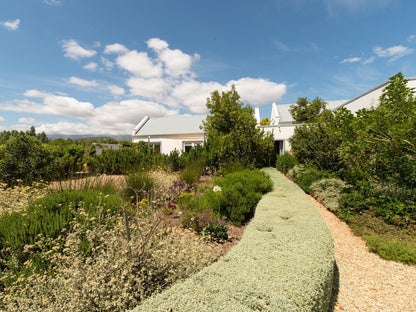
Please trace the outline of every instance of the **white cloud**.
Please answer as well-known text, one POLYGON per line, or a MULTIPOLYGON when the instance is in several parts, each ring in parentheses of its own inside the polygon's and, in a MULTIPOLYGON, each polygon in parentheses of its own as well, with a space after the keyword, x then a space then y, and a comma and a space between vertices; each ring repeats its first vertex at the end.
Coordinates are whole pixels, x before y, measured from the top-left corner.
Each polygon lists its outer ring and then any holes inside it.
POLYGON ((151 38, 146 42, 149 48, 150 48, 157 52, 162 51, 168 48, 169 45, 168 44, 166 41, 162 40, 159 38, 151 38))
POLYGON ((414 34, 412 34, 408 36, 407 40, 408 42, 412 42, 416 37, 414 34))
POLYGON ((154 50, 157 54, 160 61, 164 63, 165 67, 165 73, 170 76, 175 77, 183 76, 189 74, 193 75, 190 70, 192 65, 200 59, 200 56, 196 53, 192 56, 185 53, 178 49, 173 50, 168 48, 169 46, 167 42, 158 38, 152 38, 147 41, 148 47, 154 50))
POLYGON ((32 124, 32 125, 36 123, 36 120, 34 118, 26 117, 21 117, 23 118, 19 118, 18 121, 19 123, 28 124, 32 124))
POLYGON ((172 86, 169 82, 160 78, 143 79, 142 78, 133 77, 127 80, 127 85, 131 88, 130 90, 131 94, 147 98, 154 100, 163 100, 169 91, 171 90, 172 86))
POLYGON ((260 78, 255 79, 253 78, 247 77, 235 81, 231 81, 227 83, 227 87, 229 90, 234 83, 236 90, 240 96, 243 101, 254 106, 259 106, 270 105, 271 103, 279 101, 282 96, 286 93, 287 86, 284 84, 278 84, 274 82, 260 78))
POLYGON ((352 63, 359 62, 361 61, 361 57, 353 57, 345 59, 340 62, 341 64, 348 63, 352 63))
POLYGON ((17 19, 13 20, 9 20, 4 22, 0 22, 0 25, 11 31, 16 31, 18 28, 20 23, 20 19, 17 19))
POLYGON ((106 87, 108 88, 111 93, 111 94, 116 95, 123 95, 125 94, 125 90, 122 88, 118 86, 114 85, 110 85, 106 87))
POLYGON ((69 117, 73 117, 83 119, 93 116, 94 106, 88 102, 81 102, 72 97, 57 95, 32 89, 25 92, 23 96, 30 98, 38 98, 43 99, 41 103, 36 102, 25 99, 21 100, 15 100, 12 102, 3 103, 0 110, 18 112, 42 114, 61 115, 69 117))
POLYGON ((277 40, 275 40, 273 41, 273 45, 274 45, 276 49, 283 51, 288 52, 291 50, 286 44, 281 41, 277 40))
POLYGON ((1 115, 0 118, 0 122, 4 122, 5 120, 1 115))
POLYGON ((160 64, 154 64, 151 59, 146 52, 138 52, 134 50, 118 57, 116 63, 122 68, 126 70, 134 75, 143 77, 147 78, 154 77, 160 77, 162 74, 162 69, 160 64))
POLYGON ((77 41, 71 39, 69 40, 63 40, 62 43, 62 48, 64 52, 64 56, 75 60, 79 60, 82 58, 88 58, 94 56, 97 52, 91 49, 86 49, 80 46, 77 41))
POLYGON ((398 46, 393 46, 385 49, 381 47, 377 46, 373 48, 373 51, 377 56, 382 57, 390 57, 390 62, 409 54, 411 54, 415 51, 413 49, 400 45, 396 45, 398 46))
POLYGON ((222 91, 226 88, 219 83, 211 81, 212 82, 201 82, 194 80, 188 80, 190 81, 185 81, 178 85, 174 87, 171 96, 177 101, 169 104, 171 105, 175 104, 182 104, 186 106, 192 113, 197 113, 199 114, 207 112, 206 104, 207 100, 211 95, 214 90, 222 91))
POLYGON ((58 6, 62 4, 60 0, 43 0, 43 3, 50 5, 58 6))
POLYGON ((91 81, 86 80, 73 76, 72 75, 68 81, 68 83, 73 84, 84 87, 89 87, 98 86, 98 84, 95 80, 91 81))
POLYGON ((124 54, 130 51, 123 45, 118 43, 114 43, 116 44, 106 45, 105 47, 104 54, 124 54))
POLYGON ((101 61, 108 70, 111 70, 114 65, 114 63, 106 58, 105 57, 101 57, 101 61))
POLYGON ((98 66, 97 63, 93 62, 89 63, 87 65, 83 66, 83 68, 93 72, 96 71, 98 66))
POLYGON ((374 62, 375 58, 376 57, 372 56, 367 59, 363 61, 364 66, 365 65, 368 64, 372 64, 370 63, 374 62))

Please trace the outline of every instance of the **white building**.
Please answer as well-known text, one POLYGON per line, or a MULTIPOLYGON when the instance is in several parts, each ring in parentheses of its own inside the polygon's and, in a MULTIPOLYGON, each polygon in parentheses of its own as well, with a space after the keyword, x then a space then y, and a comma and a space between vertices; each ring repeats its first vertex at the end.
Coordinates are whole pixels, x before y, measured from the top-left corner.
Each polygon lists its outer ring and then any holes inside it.
MULTIPOLYGON (((137 126, 133 131, 132 138, 133 142, 145 141, 154 146, 156 152, 168 154, 175 149, 182 152, 196 145, 204 143, 204 134, 201 128, 205 115, 194 115, 192 116, 183 116, 156 118, 150 118, 146 116, 137 126)), ((294 122, 289 110, 291 104, 281 104, 277 105, 273 102, 270 119, 271 123, 267 126, 260 126, 267 133, 272 132, 275 142, 275 149, 276 153, 282 154, 286 151, 290 150, 289 138, 294 134, 294 129, 298 126, 294 122)), ((389 81, 386 81, 377 86, 350 100, 326 101, 328 109, 335 110, 339 108, 344 107, 354 113, 363 108, 371 108, 377 106, 383 90, 387 85, 389 81)), ((412 88, 416 88, 416 77, 405 78, 408 80, 408 87, 412 88)), ((260 120, 259 111, 256 107, 255 115, 259 124, 260 120)))

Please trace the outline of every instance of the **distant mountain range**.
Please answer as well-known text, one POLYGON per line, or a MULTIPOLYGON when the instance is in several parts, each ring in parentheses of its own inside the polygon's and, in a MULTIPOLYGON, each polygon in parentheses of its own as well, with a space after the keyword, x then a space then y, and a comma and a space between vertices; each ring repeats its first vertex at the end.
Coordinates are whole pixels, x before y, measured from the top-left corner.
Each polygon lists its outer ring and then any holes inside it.
POLYGON ((47 137, 51 139, 55 139, 60 138, 67 139, 69 138, 73 140, 88 139, 94 138, 95 139, 113 138, 118 141, 124 140, 127 141, 131 141, 132 139, 131 135, 101 135, 91 134, 75 135, 55 134, 47 135, 47 137))

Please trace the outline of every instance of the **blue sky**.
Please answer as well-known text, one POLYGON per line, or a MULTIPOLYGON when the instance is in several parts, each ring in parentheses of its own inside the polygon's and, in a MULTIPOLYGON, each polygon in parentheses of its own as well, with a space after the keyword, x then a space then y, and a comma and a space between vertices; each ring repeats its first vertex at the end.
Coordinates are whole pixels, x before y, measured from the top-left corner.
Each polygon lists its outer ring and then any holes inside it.
POLYGON ((155 117, 206 113, 205 101, 213 90, 229 90, 233 83, 245 103, 260 107, 262 117, 269 116, 272 101, 278 104, 295 103, 299 97, 314 98, 318 96, 326 100, 350 99, 386 80, 400 71, 407 77, 416 76, 416 25, 414 21, 416 1, 406 0, 213 0, 209 1, 189 0, 3 0, 0 4, 0 130, 25 130, 34 125, 38 131, 44 131, 48 134, 130 134, 135 125, 146 115, 155 117))

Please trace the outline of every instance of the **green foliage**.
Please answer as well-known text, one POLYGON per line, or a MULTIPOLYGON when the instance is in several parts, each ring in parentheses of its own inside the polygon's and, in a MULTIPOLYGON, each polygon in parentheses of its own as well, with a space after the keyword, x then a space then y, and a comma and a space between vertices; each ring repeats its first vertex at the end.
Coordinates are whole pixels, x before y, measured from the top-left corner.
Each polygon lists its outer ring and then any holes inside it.
POLYGON ((41 140, 34 136, 25 133, 21 133, 15 136, 11 136, 5 143, 4 146, 0 151, 0 180, 8 184, 8 186, 12 186, 16 184, 17 180, 21 180, 25 185, 29 185, 36 181, 48 178, 49 169, 52 159, 49 150, 44 145, 41 140))
POLYGON ((250 219, 254 214, 256 204, 261 198, 263 194, 272 190, 273 184, 269 177, 262 171, 255 170, 245 170, 229 174, 220 180, 216 180, 215 182, 222 190, 216 193, 219 195, 213 195, 214 191, 208 193, 209 198, 214 198, 211 208, 216 212, 225 217, 236 225, 241 225, 250 219))
POLYGON ((313 182, 326 178, 332 178, 336 176, 332 173, 327 171, 317 169, 313 167, 300 165, 295 165, 288 173, 288 177, 292 179, 296 183, 307 193, 311 194, 311 186, 313 182))
POLYGON ((217 168, 229 162, 239 161, 245 164, 253 164, 257 166, 262 166, 266 165, 270 162, 270 158, 273 148, 273 140, 271 135, 266 136, 262 130, 256 126, 257 122, 254 116, 254 109, 250 106, 243 106, 234 85, 230 91, 221 94, 217 91, 211 92, 211 98, 208 99, 206 105, 210 112, 203 124, 203 128, 207 137, 205 144, 207 152, 207 161, 209 166, 217 168))
POLYGON ((184 169, 181 171, 180 176, 180 180, 185 181, 188 185, 192 185, 198 181, 201 175, 204 165, 202 161, 194 160, 192 161, 187 163, 184 169))
POLYGON ((296 104, 291 105, 289 110, 293 118, 296 123, 301 123, 308 122, 306 123, 315 122, 319 115, 324 111, 326 107, 326 103, 321 98, 317 97, 312 101, 310 101, 305 97, 299 98, 296 104))
POLYGON ((205 240, 218 242, 220 243, 224 242, 228 240, 228 232, 227 234, 228 229, 226 225, 224 224, 215 223, 211 223, 206 226, 205 226, 201 232, 201 235, 205 240))
POLYGON ((349 192, 349 190, 352 187, 342 180, 338 178, 326 178, 313 182, 310 186, 311 194, 327 208, 333 212, 337 212, 339 205, 339 200, 343 195, 345 193, 349 192))
POLYGON ((277 155, 276 164, 276 169, 280 171, 285 174, 287 174, 289 170, 293 168, 294 166, 298 164, 298 162, 296 158, 292 155, 288 153, 284 153, 283 155, 277 155))
POLYGON ((136 203, 140 201, 145 198, 149 198, 153 190, 155 184, 148 172, 142 170, 138 170, 131 173, 126 177, 126 186, 124 192, 124 198, 132 203, 136 203))
POLYGON ((416 249, 414 243, 406 241, 394 239, 390 240, 385 240, 376 235, 370 236, 364 236, 364 239, 369 247, 370 251, 378 254, 382 259, 397 261, 412 265, 416 264, 416 249))
POLYGON ((264 117, 260 122, 260 125, 266 126, 264 125, 270 125, 270 119, 269 121, 268 117, 264 117))
MULTIPOLYGON (((14 212, 9 214, 7 213, 0 214, 0 263, 2 270, 6 269, 13 272, 18 272, 24 269, 24 263, 31 259, 40 265, 34 267, 35 270, 43 270, 48 268, 49 264, 37 258, 37 254, 25 251, 26 246, 32 246, 35 251, 40 248, 47 252, 52 246, 47 241, 58 239, 58 241, 63 238, 63 233, 72 231, 71 224, 75 220, 87 230, 90 223, 88 217, 105 221, 108 216, 113 215, 118 212, 120 205, 118 198, 113 195, 105 195, 97 191, 61 191, 57 193, 53 193, 32 202, 25 211, 14 212), (38 246, 39 237, 44 238, 44 242, 38 246)), ((82 237, 79 245, 83 252, 89 253, 94 246, 90 245, 82 237)))

